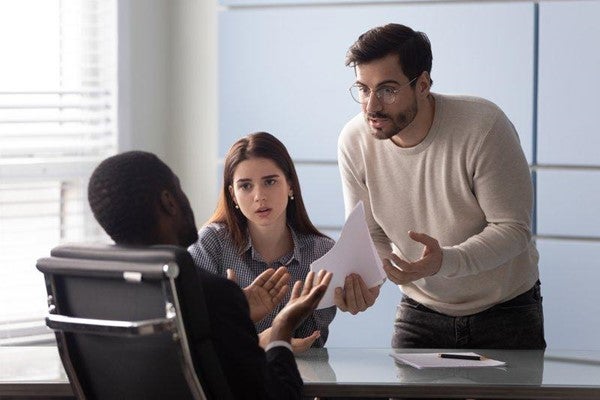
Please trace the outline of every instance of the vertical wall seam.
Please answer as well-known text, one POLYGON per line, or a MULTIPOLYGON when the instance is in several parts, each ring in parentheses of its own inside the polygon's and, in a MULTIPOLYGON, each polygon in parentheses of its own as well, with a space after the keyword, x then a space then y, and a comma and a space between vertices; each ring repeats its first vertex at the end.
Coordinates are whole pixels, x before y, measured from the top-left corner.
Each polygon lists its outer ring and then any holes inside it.
POLYGON ((532 226, 532 233, 537 236, 537 212, 538 208, 537 203, 538 196, 537 183, 538 183, 537 174, 537 168, 538 161, 537 157, 538 153, 538 101, 539 59, 539 3, 535 2, 533 5, 534 9, 533 16, 533 76, 532 94, 533 96, 532 109, 532 166, 534 167, 532 171, 533 197, 532 226))

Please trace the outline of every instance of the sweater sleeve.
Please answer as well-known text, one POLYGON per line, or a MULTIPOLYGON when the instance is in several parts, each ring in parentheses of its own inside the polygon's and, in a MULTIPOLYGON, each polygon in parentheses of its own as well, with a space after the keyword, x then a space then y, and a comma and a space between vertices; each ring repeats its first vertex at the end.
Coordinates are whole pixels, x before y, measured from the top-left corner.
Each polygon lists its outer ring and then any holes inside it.
POLYGON ((345 210, 345 216, 347 217, 358 202, 362 201, 364 205, 366 221, 372 238, 379 255, 382 258, 388 258, 391 251, 391 241, 380 226, 375 220, 373 214, 369 195, 364 174, 364 164, 370 160, 365 159, 360 149, 350 140, 353 120, 344 127, 338 141, 338 164, 341 178, 345 210), (353 158, 363 158, 360 162, 356 162, 353 158))
POLYGON ((481 232, 470 237, 458 245, 443 247, 443 257, 442 266, 438 274, 447 277, 458 277, 476 274, 482 271, 494 269, 520 254, 529 246, 531 239, 531 216, 533 201, 533 192, 531 178, 527 162, 520 145, 517 134, 512 124, 504 114, 500 113, 490 130, 474 153, 471 162, 473 166, 473 191, 488 223, 481 232))

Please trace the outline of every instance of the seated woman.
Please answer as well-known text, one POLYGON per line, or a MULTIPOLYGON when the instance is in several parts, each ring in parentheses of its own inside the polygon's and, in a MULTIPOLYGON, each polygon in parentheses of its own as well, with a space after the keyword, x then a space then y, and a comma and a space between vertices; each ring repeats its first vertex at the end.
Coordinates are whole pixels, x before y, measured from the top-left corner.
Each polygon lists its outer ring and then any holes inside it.
MULTIPOLYGON (((250 303, 251 313, 262 343, 268 343, 272 321, 288 299, 287 278, 291 277, 292 281, 304 280, 309 271, 310 263, 322 256, 333 247, 334 241, 317 230, 309 219, 302 198, 297 174, 292 160, 285 146, 276 138, 269 133, 259 132, 248 135, 233 144, 225 158, 222 189, 216 211, 199 233, 199 240, 188 249, 197 265, 210 272, 236 280, 245 291, 250 303), (261 302, 251 296, 259 297, 260 291, 250 291, 251 286, 266 289, 272 298, 263 300, 263 312, 258 311, 261 302), (264 285, 268 278, 273 283, 264 285), (279 304, 267 304, 272 300, 279 304)), ((322 347, 327 340, 328 326, 335 316, 336 306, 314 311, 294 333, 292 344, 296 353, 311 347, 322 347)))

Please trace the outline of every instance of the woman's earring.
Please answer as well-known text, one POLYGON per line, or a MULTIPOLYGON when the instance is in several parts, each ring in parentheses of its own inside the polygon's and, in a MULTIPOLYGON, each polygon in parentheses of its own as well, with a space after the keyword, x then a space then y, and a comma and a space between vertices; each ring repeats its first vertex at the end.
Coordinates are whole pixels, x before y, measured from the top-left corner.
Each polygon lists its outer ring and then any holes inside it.
POLYGON ((235 208, 238 209, 239 209, 239 207, 237 203, 233 203, 235 204, 235 208))
POLYGON ((294 200, 294 198, 293 193, 290 193, 289 196, 290 200, 294 200))

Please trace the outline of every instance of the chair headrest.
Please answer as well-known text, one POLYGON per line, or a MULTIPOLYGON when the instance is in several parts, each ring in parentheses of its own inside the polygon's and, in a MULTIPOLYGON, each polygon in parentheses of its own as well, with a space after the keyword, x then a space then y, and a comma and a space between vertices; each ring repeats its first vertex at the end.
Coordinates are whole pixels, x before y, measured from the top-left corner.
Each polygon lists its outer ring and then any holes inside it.
POLYGON ((166 275, 173 277, 177 276, 182 265, 194 265, 191 257, 184 247, 165 245, 142 247, 124 246, 105 244, 66 244, 55 247, 51 252, 51 257, 42 258, 37 261, 37 268, 42 272, 48 272, 56 274, 69 274, 103 276, 122 276, 124 272, 142 273, 145 279, 161 279, 166 275))

